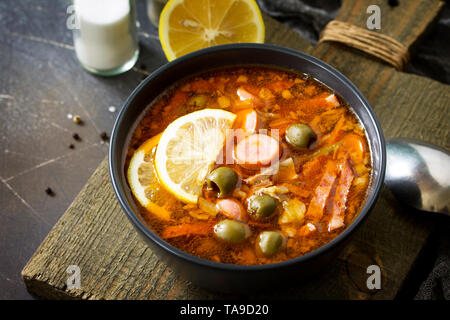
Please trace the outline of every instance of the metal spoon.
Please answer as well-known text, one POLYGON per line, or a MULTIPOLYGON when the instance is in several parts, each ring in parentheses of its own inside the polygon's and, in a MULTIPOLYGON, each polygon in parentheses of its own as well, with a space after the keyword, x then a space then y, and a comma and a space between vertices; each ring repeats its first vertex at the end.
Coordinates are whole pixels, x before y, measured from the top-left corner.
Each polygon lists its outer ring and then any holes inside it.
POLYGON ((416 140, 401 138, 395 138, 387 142, 387 166, 385 179, 385 183, 397 199, 418 209, 423 211, 434 212, 450 215, 450 153, 444 149, 422 142, 416 140))

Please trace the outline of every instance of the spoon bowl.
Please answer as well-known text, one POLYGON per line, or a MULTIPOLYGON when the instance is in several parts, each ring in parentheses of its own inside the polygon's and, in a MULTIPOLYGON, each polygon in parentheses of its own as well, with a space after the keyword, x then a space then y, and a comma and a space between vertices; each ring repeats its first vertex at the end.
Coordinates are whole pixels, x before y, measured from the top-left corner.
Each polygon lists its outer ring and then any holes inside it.
POLYGON ((388 141, 386 145, 387 157, 387 165, 385 179, 385 183, 398 200, 422 211, 433 212, 450 215, 450 152, 436 146, 412 139, 396 138, 388 141))

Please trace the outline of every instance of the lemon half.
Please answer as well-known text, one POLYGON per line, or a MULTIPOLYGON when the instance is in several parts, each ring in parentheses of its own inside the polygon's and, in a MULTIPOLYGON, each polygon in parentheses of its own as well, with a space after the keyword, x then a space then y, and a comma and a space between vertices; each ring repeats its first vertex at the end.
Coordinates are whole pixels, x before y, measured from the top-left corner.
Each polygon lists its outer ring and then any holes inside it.
POLYGON ((261 14, 257 4, 254 0, 170 0, 166 5, 161 13, 159 25, 159 37, 166 56, 169 61, 193 51, 216 45, 247 42, 254 43, 264 43, 265 29, 261 14))
POLYGON ((226 130, 232 128, 236 115, 230 112, 218 109, 205 109, 185 115, 177 119, 166 128, 161 137, 155 155, 155 166, 160 182, 169 191, 178 198, 184 202, 189 203, 197 203, 198 197, 201 193, 203 184, 206 178, 213 166, 224 145, 226 134, 226 130))

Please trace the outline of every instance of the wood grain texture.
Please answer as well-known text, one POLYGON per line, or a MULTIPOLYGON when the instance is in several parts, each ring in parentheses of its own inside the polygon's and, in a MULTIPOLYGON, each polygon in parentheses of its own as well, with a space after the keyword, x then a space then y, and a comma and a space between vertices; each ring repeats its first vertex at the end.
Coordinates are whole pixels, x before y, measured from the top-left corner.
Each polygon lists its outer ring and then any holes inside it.
MULTIPOLYGON (((108 299, 214 299, 231 297, 207 292, 178 277, 150 251, 140 239, 123 213, 115 197, 110 183, 105 159, 82 191, 33 256, 22 273, 25 283, 30 291, 47 298, 108 299), (68 276, 65 269, 73 263, 81 268, 81 290, 67 290, 65 283, 68 276)), ((254 298, 299 299, 390 299, 395 297, 420 254, 431 232, 431 225, 413 210, 399 205, 387 190, 383 190, 373 212, 355 234, 351 243, 326 273, 304 284, 294 285, 291 289, 266 295, 262 294, 254 298), (374 292, 366 289, 366 266, 376 263, 382 267, 382 289, 374 292)), ((399 136, 416 137, 448 148, 450 87, 421 77, 396 72, 393 68, 357 51, 338 44, 324 43, 314 49, 291 31, 271 19, 265 18, 268 41, 312 53, 339 69, 357 85, 370 101, 382 124, 386 137, 399 136)), ((392 28, 400 31, 384 30, 405 43, 413 43, 423 29, 437 15, 438 1, 416 1, 410 5, 403 5, 409 18, 404 18, 405 12, 391 14, 392 28), (395 20, 408 24, 409 19, 414 20, 414 26, 410 26, 412 35, 404 31, 403 25, 394 25, 395 20)), ((366 1, 346 1, 339 14, 339 19, 363 23, 366 1)))

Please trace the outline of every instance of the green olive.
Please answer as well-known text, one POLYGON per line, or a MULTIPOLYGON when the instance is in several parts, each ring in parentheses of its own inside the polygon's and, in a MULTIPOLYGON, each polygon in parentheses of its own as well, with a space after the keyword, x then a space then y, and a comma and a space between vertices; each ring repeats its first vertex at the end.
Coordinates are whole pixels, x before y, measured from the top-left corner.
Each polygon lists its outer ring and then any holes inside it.
POLYGON ((219 198, 222 198, 229 194, 236 186, 238 180, 238 176, 235 171, 228 167, 219 167, 210 173, 207 179, 207 184, 209 188, 216 189, 218 193, 219 198))
POLYGON ((271 256, 279 252, 283 247, 285 243, 285 238, 281 233, 274 231, 264 231, 258 235, 257 244, 259 251, 265 256, 271 256))
POLYGON ((272 197, 265 194, 254 196, 249 199, 248 208, 250 214, 258 218, 264 218, 268 217, 273 214, 276 210, 278 206, 277 201, 272 197))
POLYGON ((287 127, 286 132, 286 139, 288 143, 294 147, 299 148, 307 148, 311 142, 317 138, 316 134, 314 132, 308 125, 297 123, 298 124, 293 124, 287 127))
POLYGON ((226 242, 232 243, 236 243, 241 242, 247 238, 250 234, 250 229, 246 224, 239 222, 235 220, 226 219, 219 222, 214 226, 214 233, 217 238, 226 242))

